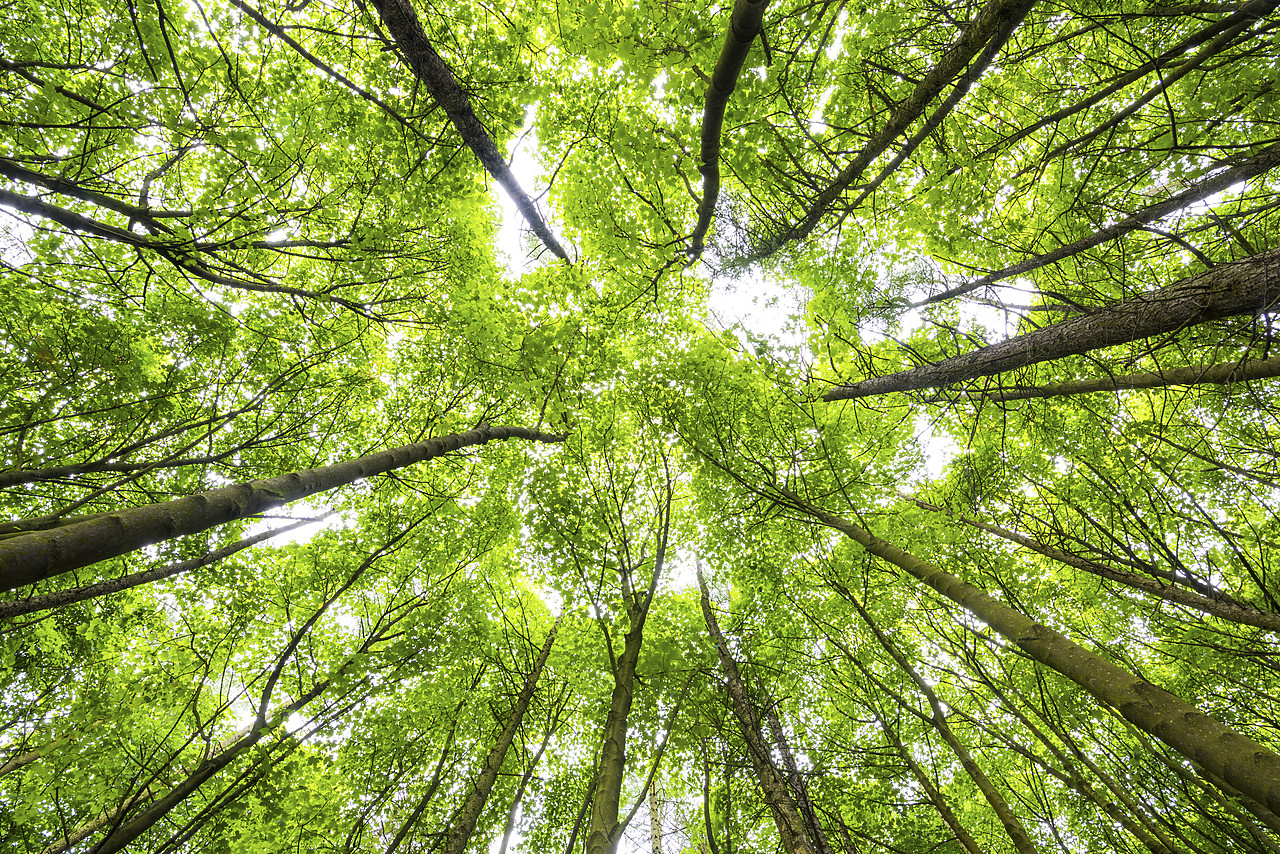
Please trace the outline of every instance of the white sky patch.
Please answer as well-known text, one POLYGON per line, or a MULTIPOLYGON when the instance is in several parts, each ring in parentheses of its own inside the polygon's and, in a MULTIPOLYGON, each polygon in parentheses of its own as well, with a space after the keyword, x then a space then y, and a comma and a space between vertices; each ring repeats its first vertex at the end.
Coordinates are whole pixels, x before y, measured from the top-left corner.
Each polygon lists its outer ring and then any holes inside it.
POLYGON ((748 332, 758 337, 771 339, 786 347, 804 347, 806 334, 799 319, 807 305, 808 293, 795 288, 788 288, 764 277, 755 269, 743 277, 726 283, 713 282, 707 302, 707 307, 711 316, 721 327, 734 331, 745 348, 750 348, 748 332))
MULTIPOLYGON (((490 182, 491 189, 498 201, 500 213, 500 225, 496 238, 496 255, 509 277, 517 278, 532 269, 532 261, 526 248, 525 237, 528 227, 515 204, 495 182, 490 182)), ((536 187, 542 186, 544 175, 537 156, 539 145, 534 127, 537 107, 532 105, 526 108, 524 124, 508 153, 508 161, 518 184, 536 202, 536 187)))
MULTIPOLYGON (((304 499, 295 501, 287 505, 288 512, 294 519, 313 518, 317 520, 267 540, 264 544, 278 546, 295 543, 304 544, 308 542, 323 530, 333 530, 347 526, 349 522, 342 514, 336 513, 323 518, 329 511, 322 507, 313 505, 304 499)), ((245 536, 250 537, 268 530, 279 528, 292 524, 291 520, 273 517, 257 521, 246 528, 245 536)))
POLYGON ((917 483, 927 480, 935 480, 940 477, 948 464, 956 457, 960 449, 956 442, 949 436, 936 430, 930 417, 923 413, 916 417, 914 425, 915 437, 924 459, 923 471, 918 471, 913 481, 917 483))

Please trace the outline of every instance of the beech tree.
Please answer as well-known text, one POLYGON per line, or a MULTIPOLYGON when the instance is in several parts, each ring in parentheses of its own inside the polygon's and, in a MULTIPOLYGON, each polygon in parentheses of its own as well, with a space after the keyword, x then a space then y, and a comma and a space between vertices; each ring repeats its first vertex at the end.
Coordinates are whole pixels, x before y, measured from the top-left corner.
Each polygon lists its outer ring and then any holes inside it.
POLYGON ((1219 854, 1280 851, 1280 499, 1280 359, 1274 349, 1280 297, 1280 5, 1272 0, 1220 3, 946 2, 484 3, 14 0, 0 18, 0 839, 24 852, 523 852, 1219 854))

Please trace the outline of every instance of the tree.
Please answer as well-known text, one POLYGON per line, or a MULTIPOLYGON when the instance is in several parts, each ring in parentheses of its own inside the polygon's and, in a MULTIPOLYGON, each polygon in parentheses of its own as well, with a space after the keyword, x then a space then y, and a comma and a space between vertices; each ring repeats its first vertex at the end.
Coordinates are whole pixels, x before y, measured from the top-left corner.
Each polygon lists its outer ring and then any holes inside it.
POLYGON ((0 22, 0 648, 0 837, 17 852, 631 852, 1191 852, 1280 852, 1278 397, 1275 317, 1280 289, 1280 14, 1275 3, 820 2, 489 4, 69 0, 14 0, 0 22))

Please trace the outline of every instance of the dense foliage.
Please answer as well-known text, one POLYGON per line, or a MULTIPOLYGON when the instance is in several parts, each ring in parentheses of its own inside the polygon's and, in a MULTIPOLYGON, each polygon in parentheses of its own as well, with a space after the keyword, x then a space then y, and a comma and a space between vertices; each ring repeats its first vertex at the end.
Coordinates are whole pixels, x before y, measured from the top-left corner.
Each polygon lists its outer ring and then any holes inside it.
POLYGON ((0 20, 0 598, 0 838, 15 852, 623 852, 792 853, 1280 852, 1280 356, 1272 353, 1280 284, 1280 18, 1274 2, 1156 4, 1153 0, 632 3, 205 0, 6 0, 0 20))

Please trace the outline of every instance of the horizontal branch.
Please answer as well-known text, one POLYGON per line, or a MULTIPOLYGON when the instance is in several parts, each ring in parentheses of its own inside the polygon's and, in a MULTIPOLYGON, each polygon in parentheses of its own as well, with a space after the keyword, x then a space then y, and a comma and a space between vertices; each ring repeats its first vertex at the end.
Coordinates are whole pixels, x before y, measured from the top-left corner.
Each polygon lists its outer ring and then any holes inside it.
POLYGON ((993 272, 982 277, 926 298, 912 307, 920 307, 960 296, 1004 279, 1036 270, 1070 257, 1136 230, 1266 172, 1280 164, 1280 144, 1274 144, 1265 148, 1256 155, 1220 172, 1165 200, 1148 206, 1125 218, 1059 248, 993 272))

